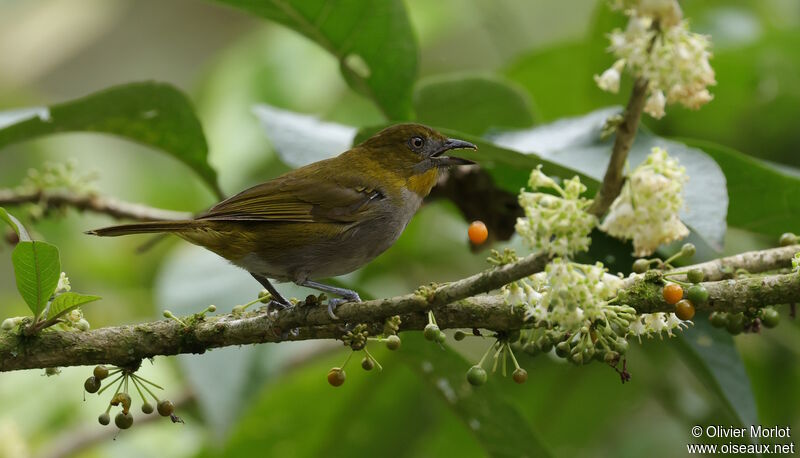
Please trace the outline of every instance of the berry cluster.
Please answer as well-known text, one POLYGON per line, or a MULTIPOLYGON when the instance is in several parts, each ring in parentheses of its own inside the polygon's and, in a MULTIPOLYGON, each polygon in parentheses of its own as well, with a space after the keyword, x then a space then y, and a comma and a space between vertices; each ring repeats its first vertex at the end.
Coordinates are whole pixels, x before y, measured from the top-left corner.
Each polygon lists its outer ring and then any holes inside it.
POLYGON ((779 312, 772 307, 768 306, 760 309, 749 309, 743 312, 721 312, 715 311, 710 314, 709 320, 712 326, 718 328, 723 328, 733 335, 737 335, 743 332, 752 333, 759 333, 762 327, 773 328, 779 324, 780 318, 779 312))
MULTIPOLYGON (((493 345, 488 348, 478 363, 470 367, 466 374, 466 378, 469 383, 474 386, 479 386, 485 384, 488 379, 488 375, 484 367, 488 357, 491 353, 493 359, 492 368, 492 372, 496 372, 500 368, 503 376, 507 376, 508 366, 508 360, 510 359, 514 365, 514 369, 512 373, 512 378, 516 383, 521 384, 526 382, 528 378, 528 372, 520 366, 516 358, 512 349, 511 344, 520 340, 521 335, 520 331, 512 331, 510 332, 501 332, 494 335, 496 339, 493 345)), ((475 329, 472 334, 467 334, 462 331, 457 331, 454 337, 458 342, 470 335, 480 337, 484 337, 475 329)))
POLYGON ((108 367, 99 364, 93 371, 93 375, 86 379, 84 386, 85 391, 92 394, 96 392, 99 396, 110 387, 117 386, 105 412, 98 416, 98 420, 101 425, 110 425, 110 411, 112 407, 121 407, 121 411, 115 416, 114 423, 120 429, 129 429, 133 424, 134 418, 130 411, 132 404, 132 399, 129 393, 129 388, 132 384, 143 401, 141 409, 144 414, 152 414, 156 409, 161 416, 170 417, 173 422, 182 422, 182 420, 174 414, 174 404, 166 399, 159 399, 150 388, 164 389, 158 385, 140 376, 135 373, 138 368, 108 367), (119 375, 103 387, 103 381, 115 375, 119 375), (151 396, 156 404, 155 408, 148 400, 145 393, 151 396))
POLYGON ((341 339, 345 346, 352 348, 342 365, 330 369, 327 374, 327 380, 330 385, 336 387, 343 385, 346 380, 346 375, 345 368, 354 353, 358 351, 364 351, 364 356, 361 362, 361 367, 366 371, 370 371, 375 368, 382 372, 382 367, 372 354, 368 351, 367 346, 368 341, 375 340, 385 342, 386 348, 393 351, 399 349, 401 345, 401 340, 397 333, 400 327, 401 321, 400 316, 394 316, 387 319, 384 324, 383 331, 383 337, 377 338, 370 338, 366 324, 359 324, 354 327, 343 335, 341 339))

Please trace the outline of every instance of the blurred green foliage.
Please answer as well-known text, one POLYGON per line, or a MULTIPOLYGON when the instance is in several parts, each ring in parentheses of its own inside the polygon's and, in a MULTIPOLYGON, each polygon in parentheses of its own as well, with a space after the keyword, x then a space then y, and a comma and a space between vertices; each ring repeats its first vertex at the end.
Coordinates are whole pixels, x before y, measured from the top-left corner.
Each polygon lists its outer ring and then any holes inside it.
MULTIPOLYGON (((410 117, 413 109, 423 121, 479 136, 494 128, 523 128, 624 103, 624 98, 599 91, 591 79, 610 65, 605 34, 624 20, 595 2, 526 2, 510 0, 352 2, 332 17, 321 2, 283 2, 289 11, 242 2, 224 2, 258 15, 193 0, 170 2, 81 0, 68 9, 54 1, 0 3, 0 44, 28 37, 21 48, 0 48, 0 111, 67 101, 122 83, 154 79, 171 83, 191 95, 208 144, 209 160, 228 194, 287 170, 250 110, 261 102, 361 128, 410 117), (52 34, 68 25, 72 33, 55 38, 52 34), (346 35, 347 24, 359 25, 357 35, 346 35), (371 16, 369 6, 379 6, 384 14, 371 16)), ((461 408, 448 401, 447 386, 455 390, 470 361, 478 359, 490 342, 480 339, 441 349, 406 337, 399 353, 377 352, 385 371, 365 374, 352 364, 346 385, 334 390, 323 381, 326 370, 347 354, 341 346, 282 344, 171 359, 161 358, 145 368, 173 395, 192 389, 197 399, 178 409, 188 425, 159 422, 91 442, 80 456, 297 456, 381 454, 391 456, 518 456, 545 448, 557 456, 673 456, 683 453, 693 424, 731 424, 752 419, 752 398, 761 424, 799 425, 797 364, 800 326, 787 318, 775 331, 734 338, 743 366, 729 343, 718 374, 708 373, 708 359, 698 360, 683 343, 673 340, 635 345, 629 361, 633 382, 622 386, 612 370, 600 365, 576 368, 545 357, 519 356, 531 379, 522 386, 496 375, 461 408)), ((795 2, 774 0, 766 2, 686 2, 684 9, 696 30, 712 34, 718 85, 712 89, 716 99, 698 112, 672 108, 661 122, 644 121, 656 135, 696 139, 682 141, 714 157, 725 175, 730 203, 724 253, 763 248, 777 232, 797 230, 792 193, 798 181, 757 160, 766 159, 797 167, 800 61, 794 42, 800 27, 800 10, 795 2)), ((108 218, 73 213, 27 224, 34 237, 61 246, 62 265, 76 289, 105 297, 84 310, 94 327, 154 319, 164 307, 189 313, 213 302, 225 312, 260 288, 245 274, 170 240, 139 256, 134 250, 144 239, 95 240, 83 236, 81 231, 108 223, 108 218)), ((167 208, 197 212, 214 202, 207 170, 198 177, 176 159, 128 141, 87 134, 66 134, 19 143, 0 150, 0 189, 17 185, 30 167, 74 157, 86 169, 100 170, 97 186, 105 194, 167 208)), ((395 246, 367 267, 340 280, 374 297, 404 293, 428 282, 453 280, 485 268, 484 254, 469 251, 465 225, 451 204, 439 201, 424 207, 395 246)), ((79 386, 88 369, 72 367, 53 380, 32 373, 4 374, 0 389, 0 457, 12 444, 29 451, 53 451, 61 434, 81 436, 102 427, 93 422, 103 403, 94 397, 82 406, 79 386), (49 395, 56 388, 74 396, 49 395)), ((482 141, 481 152, 496 160, 498 184, 515 190, 525 182, 533 158, 482 141)), ((27 307, 16 293, 9 248, 0 242, 0 300, 3 316, 24 315, 27 307)), ((596 237, 599 258, 621 248, 596 237)), ((704 343, 701 331, 689 330, 685 340, 704 343)), ((183 126, 163 136, 189 134, 183 126)), ((550 173, 569 174, 560 162, 550 173)))

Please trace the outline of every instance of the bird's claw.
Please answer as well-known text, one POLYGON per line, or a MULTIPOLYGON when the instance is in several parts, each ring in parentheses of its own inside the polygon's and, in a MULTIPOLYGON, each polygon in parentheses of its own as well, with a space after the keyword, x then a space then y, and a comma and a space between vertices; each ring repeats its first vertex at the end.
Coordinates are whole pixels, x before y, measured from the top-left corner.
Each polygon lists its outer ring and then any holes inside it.
POLYGON ((334 320, 338 320, 338 318, 334 312, 337 307, 342 304, 348 302, 361 302, 360 296, 357 293, 353 292, 352 295, 348 295, 343 298, 332 298, 328 300, 327 309, 328 315, 334 320))

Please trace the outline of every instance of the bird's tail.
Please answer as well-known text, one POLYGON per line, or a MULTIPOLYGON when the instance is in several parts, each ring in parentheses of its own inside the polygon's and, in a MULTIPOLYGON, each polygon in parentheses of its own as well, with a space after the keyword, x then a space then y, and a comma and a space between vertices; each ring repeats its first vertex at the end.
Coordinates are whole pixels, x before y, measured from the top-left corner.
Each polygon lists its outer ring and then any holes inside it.
POLYGON ((177 221, 163 221, 145 222, 112 226, 86 231, 85 234, 107 237, 113 237, 133 234, 154 233, 166 233, 183 232, 197 227, 198 222, 194 220, 179 220, 177 221))

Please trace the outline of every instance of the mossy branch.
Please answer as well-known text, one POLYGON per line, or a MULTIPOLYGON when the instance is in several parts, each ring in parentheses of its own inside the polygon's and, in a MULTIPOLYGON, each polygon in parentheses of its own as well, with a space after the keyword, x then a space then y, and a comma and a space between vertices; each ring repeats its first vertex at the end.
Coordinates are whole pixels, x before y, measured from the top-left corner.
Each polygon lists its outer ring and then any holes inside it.
MULTIPOLYGON (((401 330, 422 330, 427 323, 426 310, 433 310, 440 328, 480 328, 498 331, 518 329, 535 324, 525 321, 524 308, 508 306, 500 295, 482 295, 510 282, 523 278, 543 269, 547 257, 532 255, 513 262, 446 285, 422 288, 417 293, 390 298, 343 304, 337 309, 338 320, 330 319, 324 307, 300 304, 291 310, 268 314, 265 310, 208 317, 198 314, 182 318, 183 324, 171 319, 139 324, 102 328, 86 332, 47 331, 35 336, 25 336, 19 333, 0 331, 0 371, 66 366, 101 364, 127 365, 153 356, 198 353, 226 346, 314 339, 340 338, 354 323, 367 323, 371 335, 380 334, 385 318, 399 314, 402 319, 401 330)), ((800 301, 800 275, 792 273, 722 279, 739 269, 746 269, 752 274, 789 268, 792 258, 800 246, 795 246, 745 253, 694 266, 705 271, 709 281, 704 283, 710 294, 709 302, 698 309, 732 311, 800 301)), ((620 298, 642 313, 673 310, 660 298, 662 272, 652 272, 629 277, 620 298)))

